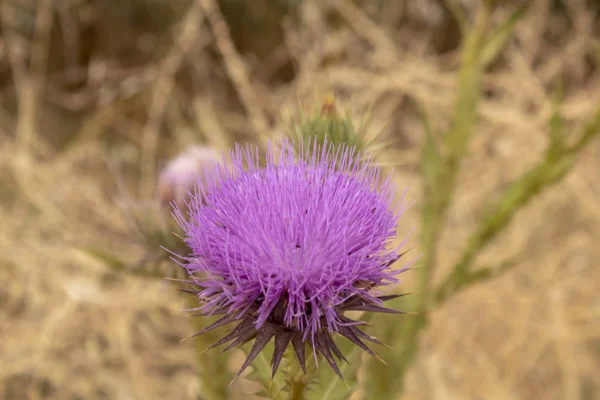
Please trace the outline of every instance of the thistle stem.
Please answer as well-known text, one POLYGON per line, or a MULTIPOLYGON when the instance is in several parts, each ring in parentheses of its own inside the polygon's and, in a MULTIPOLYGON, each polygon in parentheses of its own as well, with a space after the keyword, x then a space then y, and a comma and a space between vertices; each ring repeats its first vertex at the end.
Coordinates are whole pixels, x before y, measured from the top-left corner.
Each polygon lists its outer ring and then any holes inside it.
MULTIPOLYGON (((426 196, 423 212, 423 226, 421 236, 424 256, 422 261, 423 265, 418 272, 418 290, 420 294, 411 299, 411 309, 419 313, 405 320, 399 334, 389 326, 394 326, 390 316, 377 316, 377 323, 372 325, 380 327, 376 334, 380 340, 393 345, 393 349, 386 359, 388 366, 383 366, 372 360, 367 361, 367 383, 365 387, 366 398, 381 399, 395 399, 403 390, 405 374, 417 354, 419 335, 426 326, 430 300, 431 280, 436 263, 436 253, 439 236, 445 224, 446 213, 451 202, 461 164, 466 153, 477 117, 477 104, 480 96, 483 67, 480 62, 481 50, 488 33, 493 6, 490 1, 486 1, 479 10, 474 25, 466 35, 459 74, 459 92, 455 107, 452 127, 445 137, 445 144, 449 154, 443 162, 443 175, 437 176, 434 183, 438 189, 439 196, 426 196)), ((398 299, 396 305, 404 300, 398 299)))
MULTIPOLYGON (((286 381, 288 388, 289 395, 288 400, 305 400, 305 393, 310 381, 315 368, 312 368, 312 363, 308 365, 306 374, 302 369, 299 362, 296 357, 293 350, 290 348, 287 355, 290 362, 290 366, 288 376, 286 381)), ((311 358, 306 361, 308 363, 311 358)))
POLYGON ((292 400, 303 400, 304 398, 304 393, 306 386, 304 382, 298 381, 294 381, 294 382, 290 384, 290 392, 289 399, 292 400))

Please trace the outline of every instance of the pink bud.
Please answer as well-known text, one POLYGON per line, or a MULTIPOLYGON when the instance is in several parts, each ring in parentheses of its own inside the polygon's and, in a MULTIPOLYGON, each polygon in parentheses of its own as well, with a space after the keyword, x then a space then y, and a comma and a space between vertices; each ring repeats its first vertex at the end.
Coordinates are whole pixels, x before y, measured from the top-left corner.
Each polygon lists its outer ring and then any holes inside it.
POLYGON ((198 181, 202 182, 204 179, 204 169, 208 167, 219 159, 219 155, 213 148, 200 146, 192 146, 173 159, 169 161, 161 172, 158 182, 158 195, 160 202, 163 207, 168 207, 173 201, 180 207, 184 207, 189 192, 194 190, 194 184, 198 181))

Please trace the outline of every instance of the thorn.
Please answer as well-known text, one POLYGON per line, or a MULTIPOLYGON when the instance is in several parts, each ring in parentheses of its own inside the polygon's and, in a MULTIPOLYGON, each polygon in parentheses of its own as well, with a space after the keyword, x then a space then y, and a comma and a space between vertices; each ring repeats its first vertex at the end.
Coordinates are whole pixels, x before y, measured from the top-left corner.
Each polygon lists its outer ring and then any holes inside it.
POLYGON ((197 334, 192 334, 194 335, 191 335, 180 340, 179 343, 182 343, 186 341, 195 337, 196 335, 197 334))
POLYGON ((167 277, 162 278, 165 280, 176 282, 188 283, 186 282, 188 281, 181 279, 167 277))
POLYGON ((205 349, 200 351, 199 354, 199 355, 203 354, 208 351, 212 349, 213 348, 215 347, 212 345, 210 345, 205 348, 205 349))
POLYGON ((383 364, 387 366, 389 364, 386 362, 381 358, 379 356, 375 354, 375 358, 379 361, 383 363, 383 364))
POLYGON ((235 381, 238 377, 237 375, 236 375, 229 384, 228 387, 231 387, 235 381))
POLYGON ((413 250, 413 248, 409 248, 407 249, 401 253, 399 255, 398 259, 399 259, 405 255, 412 250, 413 250))

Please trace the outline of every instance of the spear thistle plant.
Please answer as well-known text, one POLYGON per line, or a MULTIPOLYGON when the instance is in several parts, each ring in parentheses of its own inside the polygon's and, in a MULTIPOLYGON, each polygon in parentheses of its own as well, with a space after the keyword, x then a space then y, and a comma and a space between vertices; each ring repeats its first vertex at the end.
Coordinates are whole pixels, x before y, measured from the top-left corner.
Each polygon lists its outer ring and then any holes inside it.
POLYGON ((380 343, 359 328, 362 323, 349 318, 343 313, 353 310, 390 313, 404 313, 383 307, 382 302, 402 295, 383 295, 380 290, 397 282, 396 275, 409 267, 393 270, 392 266, 401 256, 402 243, 394 248, 390 243, 397 235, 398 219, 406 208, 405 201, 395 201, 395 188, 390 178, 382 177, 380 169, 349 146, 300 142, 285 141, 277 148, 270 144, 266 156, 266 166, 262 167, 257 150, 250 146, 234 148, 225 163, 217 164, 206 173, 205 184, 198 186, 187 204, 188 214, 176 205, 174 214, 185 234, 185 241, 192 252, 180 262, 188 272, 187 291, 199 298, 198 315, 223 315, 220 319, 195 335, 202 334, 231 323, 236 325, 210 348, 226 344, 225 350, 253 340, 253 345, 238 374, 246 368, 273 338, 274 346, 271 363, 274 377, 287 348, 292 348, 302 369, 306 373, 306 350, 311 349, 315 361, 323 357, 343 380, 336 359, 345 359, 333 338, 338 334, 373 355, 365 341, 380 343))

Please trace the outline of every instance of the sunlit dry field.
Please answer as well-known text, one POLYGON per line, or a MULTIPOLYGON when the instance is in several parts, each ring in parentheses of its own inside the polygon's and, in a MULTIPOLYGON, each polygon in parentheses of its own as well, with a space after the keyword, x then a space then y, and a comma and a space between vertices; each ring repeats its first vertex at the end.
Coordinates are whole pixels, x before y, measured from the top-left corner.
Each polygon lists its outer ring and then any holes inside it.
MULTIPOLYGON (((425 109, 438 132, 449 125, 458 86, 457 72, 461 42, 459 26, 448 5, 458 3, 468 21, 474 17, 477 1, 393 0, 337 1, 242 1, 228 0, 107 2, 91 0, 1 0, 2 32, 0 51, 0 399, 195 399, 196 356, 193 341, 179 341, 193 333, 183 300, 169 281, 116 273, 84 249, 105 247, 133 266, 145 255, 132 233, 128 216, 156 206, 157 176, 167 161, 192 144, 206 144, 223 151, 236 142, 264 143, 284 136, 286 119, 300 104, 319 105, 328 92, 357 112, 371 110, 371 132, 382 132, 384 168, 395 168, 398 184, 416 204, 402 217, 400 231, 419 230, 422 181, 419 165, 425 133, 417 107, 425 109)), ((600 398, 600 144, 597 140, 580 153, 575 167, 564 179, 530 201, 476 261, 482 267, 509 258, 517 260, 513 269, 492 280, 459 293, 434 313, 420 341, 422 349, 409 374, 404 399, 547 399, 590 400, 600 398)), ((556 87, 563 87, 562 110, 568 141, 600 108, 600 8, 596 2, 580 0, 534 0, 502 52, 485 74, 475 133, 462 167, 440 245, 434 281, 438 281, 455 262, 481 215, 514 179, 538 161, 546 149, 556 87)), ((236 398, 245 399, 249 384, 242 378, 233 385, 236 398)), ((504 20, 512 8, 504 5, 493 12, 493 21, 504 20)), ((415 290, 410 272, 400 284, 405 291, 415 290)), ((411 237, 410 247, 419 254, 418 232, 411 237)))

